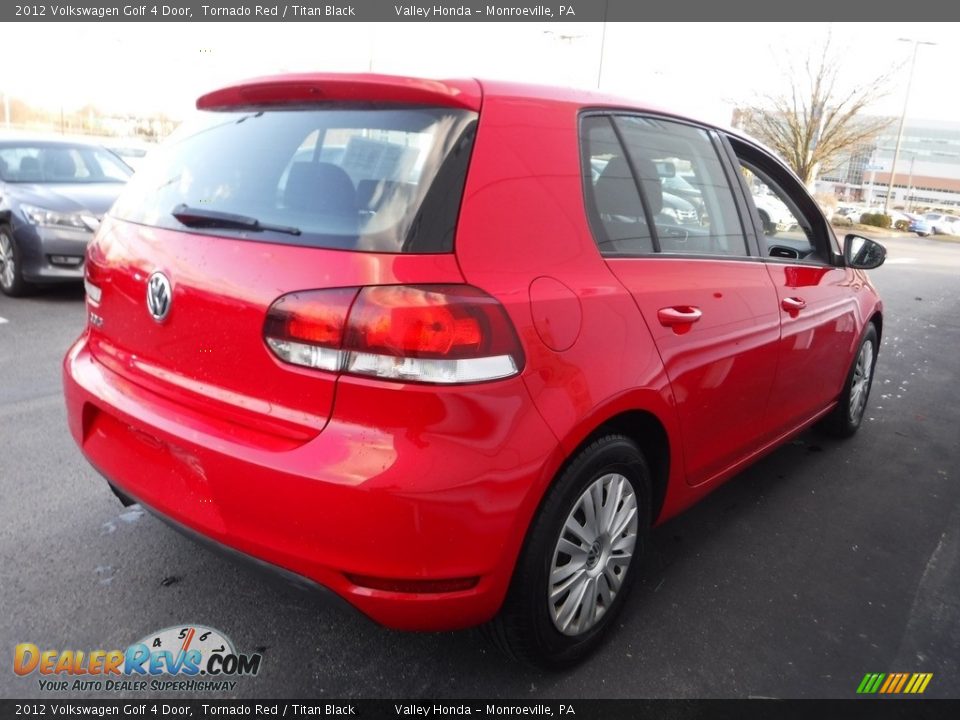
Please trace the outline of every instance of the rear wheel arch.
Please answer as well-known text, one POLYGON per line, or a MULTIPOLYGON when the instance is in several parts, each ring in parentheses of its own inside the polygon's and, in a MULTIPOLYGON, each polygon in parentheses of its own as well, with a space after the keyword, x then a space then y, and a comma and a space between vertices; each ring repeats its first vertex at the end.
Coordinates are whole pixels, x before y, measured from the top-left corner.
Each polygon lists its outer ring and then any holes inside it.
MULTIPOLYGON (((528 610, 532 570, 543 556, 544 528, 555 520, 558 498, 564 498, 572 478, 582 477, 582 471, 598 452, 606 452, 615 447, 630 447, 639 454, 636 460, 636 471, 645 489, 638 504, 648 506, 648 513, 640 521, 643 538, 660 515, 666 495, 671 466, 670 446, 667 426, 652 411, 621 405, 609 408, 607 415, 595 418, 586 431, 582 425, 578 433, 560 446, 563 456, 548 481, 544 483, 535 506, 524 527, 502 604, 498 613, 484 628, 485 635, 510 656, 530 660, 537 655, 533 645, 527 646, 530 632, 521 629, 531 624, 529 614, 520 611, 528 610), (522 623, 518 618, 526 618, 522 623)), ((571 650, 570 660, 581 655, 580 650, 571 650)), ((568 663, 558 656, 559 667, 568 663)), ((636 552, 639 558, 643 553, 641 544, 636 552)), ((640 569, 634 568, 634 577, 640 569)))
POLYGON ((511 559, 511 575, 516 571, 514 564, 528 542, 530 530, 552 489, 570 465, 585 449, 602 437, 610 435, 621 435, 636 444, 643 455, 650 472, 650 525, 654 525, 661 513, 667 493, 673 461, 667 428, 659 416, 648 410, 636 408, 620 409, 595 422, 590 430, 568 437, 569 442, 561 442, 562 455, 550 475, 542 477, 535 492, 536 498, 515 528, 516 550, 511 559))
POLYGON ((669 436, 662 422, 652 413, 640 409, 621 412, 602 423, 580 446, 585 446, 598 437, 610 434, 621 434, 632 440, 640 449, 649 466, 651 478, 651 525, 656 522, 662 508, 666 494, 671 465, 669 436))
POLYGON ((671 449, 668 433, 664 424, 657 415, 647 410, 639 409, 622 410, 608 417, 598 424, 590 431, 568 452, 549 483, 544 487, 537 511, 554 483, 563 473, 566 468, 584 449, 601 437, 608 435, 623 435, 636 444, 642 453, 649 467, 651 476, 651 524, 655 524, 663 506, 666 495, 671 468, 671 449))
POLYGON ((869 323, 874 324, 877 333, 878 347, 882 339, 883 317, 881 311, 877 311, 870 317, 869 323))

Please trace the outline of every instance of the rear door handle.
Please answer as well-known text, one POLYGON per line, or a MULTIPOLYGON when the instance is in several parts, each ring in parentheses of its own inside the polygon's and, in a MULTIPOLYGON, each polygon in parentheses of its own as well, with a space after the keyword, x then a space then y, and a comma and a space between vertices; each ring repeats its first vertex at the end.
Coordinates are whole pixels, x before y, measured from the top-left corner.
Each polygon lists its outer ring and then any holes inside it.
POLYGON ((673 327, 676 332, 684 332, 690 328, 688 327, 702 318, 702 312, 699 308, 691 306, 674 306, 660 309, 657 314, 660 324, 666 327, 673 327))
POLYGON ((796 297, 785 297, 781 303, 781 307, 786 311, 792 315, 794 315, 805 308, 806 304, 803 299, 796 297))

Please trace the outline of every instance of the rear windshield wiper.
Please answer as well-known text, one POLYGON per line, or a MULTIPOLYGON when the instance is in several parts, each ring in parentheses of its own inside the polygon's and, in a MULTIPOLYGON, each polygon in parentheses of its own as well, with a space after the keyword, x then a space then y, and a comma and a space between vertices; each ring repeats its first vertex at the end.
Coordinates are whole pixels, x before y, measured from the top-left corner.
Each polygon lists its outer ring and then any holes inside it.
POLYGON ((258 219, 248 216, 223 212, 207 209, 190 207, 185 204, 175 206, 171 214, 180 222, 188 227, 199 228, 218 228, 243 230, 255 232, 270 231, 298 236, 302 234, 301 229, 294 227, 261 223, 258 219))

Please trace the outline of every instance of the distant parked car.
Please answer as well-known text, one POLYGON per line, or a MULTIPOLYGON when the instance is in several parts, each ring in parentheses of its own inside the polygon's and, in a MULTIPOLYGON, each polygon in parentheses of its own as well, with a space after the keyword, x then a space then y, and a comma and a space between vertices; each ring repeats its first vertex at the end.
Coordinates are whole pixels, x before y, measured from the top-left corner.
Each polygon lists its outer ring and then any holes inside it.
POLYGON ((678 225, 684 226, 689 225, 696 226, 700 225, 700 216, 695 206, 690 202, 683 198, 677 196, 670 193, 663 192, 663 206, 660 213, 672 219, 678 225))
POLYGON ((928 237, 931 233, 931 227, 928 221, 923 216, 910 213, 907 213, 909 220, 908 231, 916 234, 921 237, 928 237))
MULTIPOLYGON (((703 203, 697 199, 700 191, 696 191, 696 196, 682 196, 665 190, 662 194, 663 200, 660 214, 672 220, 675 224, 683 226, 696 226, 701 224, 701 215, 698 209, 698 205, 702 207, 703 203)), ((598 179, 606 167, 608 160, 601 158, 592 158, 591 163, 591 175, 594 182, 598 179)), ((676 179, 676 175, 670 174, 665 177, 660 174, 661 167, 657 168, 663 188, 678 187, 677 185, 668 185, 667 181, 676 179)), ((673 173, 672 166, 668 173, 673 173)))
POLYGON ((31 284, 82 281, 85 251, 104 214, 114 202, 133 171, 115 155, 97 144, 0 135, 0 291, 11 296, 19 296, 28 290, 31 284))
POLYGON ((850 225, 859 222, 859 218, 862 211, 860 209, 848 206, 841 206, 835 211, 831 220, 833 224, 840 225, 850 225))
POLYGON ((923 216, 929 225, 931 233, 935 235, 940 234, 946 234, 951 235, 960 234, 960 218, 942 213, 928 213, 923 216))
POLYGON ((122 144, 116 144, 110 143, 107 147, 112 152, 119 157, 126 164, 134 170, 138 169, 148 154, 148 150, 143 147, 139 147, 122 144))
POLYGON ((700 216, 705 212, 705 204, 703 200, 701 190, 690 182, 687 178, 677 174, 674 165, 668 162, 661 162, 656 164, 664 191, 682 199, 693 205, 700 216))
POLYGON ((753 193, 753 199, 758 211, 763 227, 765 235, 769 236, 789 230, 796 224, 796 220, 785 204, 774 196, 761 193, 753 193))

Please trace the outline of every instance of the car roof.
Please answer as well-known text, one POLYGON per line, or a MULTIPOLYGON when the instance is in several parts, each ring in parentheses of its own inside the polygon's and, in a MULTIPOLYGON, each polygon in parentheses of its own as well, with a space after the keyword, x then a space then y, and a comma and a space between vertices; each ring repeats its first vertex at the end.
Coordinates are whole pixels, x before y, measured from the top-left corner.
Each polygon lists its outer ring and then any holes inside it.
POLYGON ((104 147, 103 143, 81 138, 76 138, 62 135, 13 131, 1 131, 0 136, 0 144, 26 144, 35 143, 47 146, 58 146, 71 147, 82 146, 96 148, 104 147))
MULTIPOLYGON (((615 110, 652 114, 671 118, 714 129, 753 146, 774 157, 779 158, 779 154, 757 139, 736 128, 720 123, 708 121, 693 115, 669 109, 663 106, 640 99, 605 93, 598 90, 520 83, 509 81, 479 79, 475 81, 481 86, 484 99, 500 97, 535 101, 564 103, 579 106, 584 109, 615 110)), ((440 81, 454 83, 459 81, 440 81)))
POLYGON ((706 122, 679 114, 664 107, 637 99, 607 93, 597 90, 512 82, 512 81, 476 79, 483 91, 484 98, 507 97, 577 105, 587 108, 617 108, 672 116, 698 123, 716 127, 714 123, 706 122))

